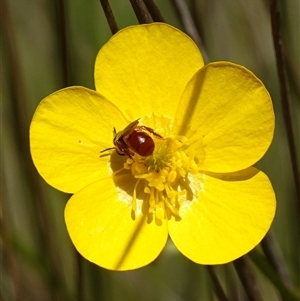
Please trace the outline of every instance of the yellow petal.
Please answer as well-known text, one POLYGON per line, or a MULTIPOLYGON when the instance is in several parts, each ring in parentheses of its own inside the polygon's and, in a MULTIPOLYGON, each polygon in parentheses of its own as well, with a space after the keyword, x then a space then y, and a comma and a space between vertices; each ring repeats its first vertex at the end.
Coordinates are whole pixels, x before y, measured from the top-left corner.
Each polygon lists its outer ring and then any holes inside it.
MULTIPOLYGON (((73 242, 80 254, 88 260, 104 268, 114 270, 129 270, 138 268, 148 264, 154 260, 159 254, 165 245, 168 235, 167 226, 164 220, 159 226, 154 222, 149 222, 145 215, 141 214, 134 215, 128 197, 131 197, 122 189, 118 191, 111 178, 93 183, 73 196, 68 202, 65 211, 65 219, 68 231, 73 242)), ((128 185, 128 178, 124 178, 124 185, 128 185)))
POLYGON ((197 263, 204 264, 221 264, 229 262, 247 253, 258 244, 268 231, 274 217, 276 204, 275 197, 270 181, 264 173, 252 167, 249 169, 230 174, 214 175, 218 177, 213 177, 208 175, 198 176, 198 186, 199 188, 198 199, 193 201, 188 206, 182 206, 180 213, 183 219, 179 221, 169 220, 169 233, 174 243, 181 252, 187 257, 197 263))
POLYGON ((110 171, 109 161, 108 157, 100 157, 100 151, 108 147, 113 146, 113 126, 121 128, 125 127, 128 123, 118 109, 111 103, 99 94, 94 91, 81 87, 71 87, 56 92, 45 98, 39 105, 33 117, 30 129, 30 144, 31 154, 35 165, 41 175, 49 184, 62 191, 73 193, 78 191, 85 186, 95 181, 108 176, 110 171))
POLYGON ((203 162, 200 162, 200 169, 216 172, 232 172, 246 168, 254 164, 264 155, 272 140, 274 129, 274 115, 271 100, 268 92, 260 80, 244 67, 228 62, 218 62, 209 64, 196 73, 186 88, 177 111, 175 132, 186 134, 193 130, 197 130, 199 136, 197 148, 205 154, 203 162))
POLYGON ((95 65, 95 80, 96 90, 114 103, 122 112, 126 112, 131 120, 151 115, 154 112, 173 118, 181 95, 185 86, 194 73, 203 66, 203 60, 198 48, 196 45, 188 36, 177 29, 169 25, 161 23, 153 23, 128 27, 120 31, 111 38, 102 48, 97 57, 95 65))

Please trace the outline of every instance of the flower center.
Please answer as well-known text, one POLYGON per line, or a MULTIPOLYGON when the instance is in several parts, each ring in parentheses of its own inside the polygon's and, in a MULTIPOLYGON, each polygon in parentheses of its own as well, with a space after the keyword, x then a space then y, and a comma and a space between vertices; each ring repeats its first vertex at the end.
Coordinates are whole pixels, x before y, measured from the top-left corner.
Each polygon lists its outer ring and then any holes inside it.
POLYGON ((128 158, 124 164, 124 168, 131 171, 132 175, 137 179, 134 189, 132 201, 132 208, 135 213, 137 210, 137 192, 142 188, 144 193, 143 206, 149 213, 154 215, 156 219, 168 219, 173 216, 180 219, 179 210, 183 202, 192 200, 193 191, 190 184, 191 180, 189 176, 194 175, 198 173, 198 166, 195 157, 195 153, 192 149, 188 147, 188 138, 181 136, 171 136, 167 138, 161 138, 151 135, 156 147, 152 155, 145 157, 134 154, 133 158, 128 158))

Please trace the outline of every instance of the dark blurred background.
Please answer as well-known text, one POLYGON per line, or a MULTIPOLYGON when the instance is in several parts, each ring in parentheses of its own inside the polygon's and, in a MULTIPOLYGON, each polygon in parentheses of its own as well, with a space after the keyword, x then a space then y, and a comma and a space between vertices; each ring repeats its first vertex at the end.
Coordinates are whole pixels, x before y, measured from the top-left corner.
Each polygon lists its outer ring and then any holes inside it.
MULTIPOLYGON (((100 48, 110 38, 111 33, 99 1, 59 0, 3 0, 1 7, 1 166, 1 249, 2 253, 1 278, 1 300, 43 301, 54 300, 165 300, 179 301, 188 300, 218 300, 211 276, 207 268, 193 263, 181 255, 170 242, 156 261, 147 267, 132 272, 114 272, 105 270, 88 262, 77 254, 68 236, 64 222, 64 208, 69 196, 59 192, 46 184, 37 173, 31 162, 28 139, 29 124, 36 107, 45 96, 65 86, 80 85, 94 89, 93 77, 95 57, 100 48)), ((298 300, 293 292, 299 292, 300 273, 299 205, 297 201, 295 185, 280 97, 279 82, 273 44, 268 1, 259 0, 205 0, 191 1, 185 0, 201 36, 208 61, 227 60, 244 65, 251 70, 264 82, 272 97, 276 116, 276 128, 274 140, 268 152, 257 165, 270 177, 277 197, 277 213, 270 232, 270 240, 276 244, 270 249, 279 253, 277 258, 285 276, 281 278, 263 254, 260 245, 247 258, 264 300, 298 300)), ((282 37, 286 58, 292 123, 295 131, 296 154, 299 154, 300 66, 299 20, 300 4, 298 0, 282 1, 280 5, 282 37)), ((243 287, 232 264, 213 268, 229 300, 248 300, 243 287)), ((129 0, 110 0, 119 28, 138 23, 129 0)), ((156 0, 157 4, 167 23, 184 30, 182 23, 171 0, 156 0)))

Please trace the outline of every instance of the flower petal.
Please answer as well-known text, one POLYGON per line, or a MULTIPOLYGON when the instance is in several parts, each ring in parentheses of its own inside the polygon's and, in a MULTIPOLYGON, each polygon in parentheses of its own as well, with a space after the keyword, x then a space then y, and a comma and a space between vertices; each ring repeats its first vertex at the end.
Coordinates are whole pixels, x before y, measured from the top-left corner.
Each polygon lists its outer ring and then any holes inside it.
POLYGON ((159 254, 165 245, 168 237, 167 225, 164 220, 160 226, 154 222, 150 222, 144 214, 136 214, 134 218, 131 207, 128 203, 125 191, 121 190, 118 196, 118 191, 111 179, 105 179, 94 183, 88 186, 73 196, 68 202, 65 211, 65 219, 68 231, 73 242, 80 254, 90 261, 102 267, 113 270, 129 270, 138 268, 148 264, 154 260, 159 254))
POLYGON ((204 151, 204 160, 200 164, 200 169, 216 172, 232 172, 246 168, 254 164, 264 155, 272 140, 274 129, 274 115, 271 100, 268 92, 260 80, 251 72, 242 66, 227 62, 210 63, 198 71, 188 84, 179 105, 175 119, 176 123, 175 132, 188 135, 188 131, 196 130, 198 135, 198 149, 204 151))
POLYGON ((113 146, 113 127, 125 128, 127 122, 122 114, 114 105, 99 94, 94 91, 81 87, 71 87, 56 92, 42 100, 35 113, 30 128, 30 142, 31 154, 35 165, 42 176, 49 184, 62 191, 73 193, 78 191, 85 186, 93 182, 102 178, 108 177, 110 170, 110 166, 107 157, 100 157, 100 151, 108 147, 113 146))
POLYGON ((264 173, 252 167, 232 174, 214 175, 215 176, 203 175, 203 179, 198 178, 199 185, 204 188, 199 190, 198 199, 193 201, 187 206, 181 208, 182 221, 169 220, 169 233, 174 243, 183 254, 195 262, 202 264, 221 264, 229 262, 247 253, 258 244, 267 232, 274 217, 276 204, 275 197, 270 181, 264 173))
POLYGON ((95 65, 95 83, 97 91, 112 101, 122 112, 126 112, 131 120, 134 120, 150 114, 156 112, 173 118, 181 95, 185 86, 194 73, 203 66, 203 60, 198 48, 196 45, 188 36, 172 26, 162 23, 152 23, 128 27, 115 34, 101 49, 97 57, 95 65))

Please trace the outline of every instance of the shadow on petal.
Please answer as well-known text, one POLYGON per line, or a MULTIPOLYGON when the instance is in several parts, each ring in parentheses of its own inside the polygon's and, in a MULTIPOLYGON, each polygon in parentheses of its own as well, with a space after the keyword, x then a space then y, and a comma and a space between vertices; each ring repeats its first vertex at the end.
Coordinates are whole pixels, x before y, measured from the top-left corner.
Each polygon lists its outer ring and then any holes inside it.
POLYGON ((117 189, 118 193, 118 199, 126 204, 132 208, 131 213, 131 217, 134 221, 142 215, 145 217, 147 223, 149 224, 154 221, 157 226, 162 226, 162 221, 158 219, 154 218, 153 212, 149 212, 149 194, 144 192, 145 184, 145 179, 137 179, 132 175, 131 171, 123 167, 128 157, 119 155, 115 152, 111 153, 110 163, 111 169, 113 172, 113 182, 117 189))
POLYGON ((251 166, 251 167, 245 169, 230 173, 218 173, 208 172, 204 172, 205 174, 211 177, 225 181, 232 182, 244 181, 249 180, 258 174, 260 171, 254 167, 251 166))

